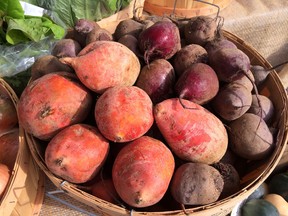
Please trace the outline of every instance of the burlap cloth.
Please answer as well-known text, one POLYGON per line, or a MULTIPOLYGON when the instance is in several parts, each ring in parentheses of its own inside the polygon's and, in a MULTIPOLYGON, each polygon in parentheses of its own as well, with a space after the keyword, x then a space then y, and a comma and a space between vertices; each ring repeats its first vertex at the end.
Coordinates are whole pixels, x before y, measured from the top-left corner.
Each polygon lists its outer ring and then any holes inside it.
MULTIPOLYGON (((225 19, 223 28, 237 35, 251 45, 273 65, 275 65, 288 60, 288 0, 275 0, 271 1, 261 0, 232 0, 229 6, 228 6, 219 13, 225 19)), ((46 216, 51 215, 64 216, 89 215, 85 213, 82 213, 80 209, 77 210, 72 208, 65 204, 62 204, 61 201, 67 202, 73 206, 91 213, 91 215, 98 215, 93 210, 93 209, 77 201, 65 194, 58 194, 54 197, 60 198, 60 201, 50 197, 46 194, 57 189, 47 177, 45 182, 46 192, 43 204, 40 212, 40 216, 46 216)), ((287 81, 288 67, 282 67, 278 69, 278 71, 282 78, 286 80, 285 86, 288 86, 287 81)))

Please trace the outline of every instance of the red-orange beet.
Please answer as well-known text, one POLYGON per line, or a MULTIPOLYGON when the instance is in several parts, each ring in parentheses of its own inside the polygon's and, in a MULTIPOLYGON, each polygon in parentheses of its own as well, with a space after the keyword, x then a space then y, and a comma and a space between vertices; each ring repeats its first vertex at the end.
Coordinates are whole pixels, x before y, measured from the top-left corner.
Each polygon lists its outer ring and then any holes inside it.
POLYGON ((5 132, 8 131, 17 126, 18 121, 17 112, 14 104, 7 91, 3 87, 3 91, 1 87, 0 88, 0 135, 5 132))
POLYGON ((24 90, 19 100, 17 109, 18 109, 19 124, 29 133, 40 139, 47 140, 51 139, 52 137, 62 129, 72 124, 78 123, 84 120, 89 112, 92 104, 92 97, 90 92, 82 85, 74 74, 66 72, 62 73, 53 73, 45 75, 30 83, 24 90))
POLYGON ((17 128, 14 129, 9 131, 4 134, 0 135, 0 163, 2 163, 8 166, 10 170, 13 170, 18 152, 19 148, 19 129, 17 128))
POLYGON ((110 178, 106 179, 101 179, 99 180, 90 187, 92 187, 91 191, 92 195, 96 196, 96 197, 104 200, 114 204, 119 204, 119 200, 120 200, 119 196, 117 193, 112 180, 113 179, 110 178))
POLYGON ((0 162, 0 166, 1 182, 2 182, 0 186, 0 198, 1 200, 3 196, 5 191, 8 186, 9 180, 11 176, 11 172, 8 167, 4 164, 1 164, 0 162))
POLYGON ((181 98, 186 99, 201 105, 206 103, 216 96, 219 89, 219 81, 217 76, 215 72, 209 65, 202 63, 194 63, 184 71, 184 72, 179 78, 175 86, 175 91, 177 95, 181 98))
POLYGON ((112 87, 105 91, 99 98, 96 103, 95 110, 95 117, 96 123, 101 133, 108 139, 115 142, 126 142, 131 141, 145 134, 149 130, 152 125, 154 120, 153 115, 153 105, 151 100, 147 93, 143 90, 138 87, 134 86, 120 86, 116 87, 112 87))
POLYGON ((83 183, 88 181, 92 179, 97 174, 104 163, 108 154, 109 148, 109 141, 103 137, 96 127, 84 124, 76 124, 68 127, 64 129, 54 136, 52 140, 49 142, 45 151, 45 162, 50 171, 56 175, 70 182, 77 183, 83 183))
POLYGON ((115 188, 122 200, 131 206, 140 208, 150 206, 160 201, 167 190, 174 171, 175 165, 173 154, 171 152, 164 143, 156 139, 147 136, 143 136, 133 141, 124 147, 117 156, 113 165, 112 177, 115 188))
POLYGON ((228 144, 228 138, 226 130, 222 122, 213 114, 201 106, 193 102, 183 99, 173 98, 158 103, 154 107, 154 117, 157 125, 160 131, 173 152, 182 159, 188 161, 205 163, 210 164, 217 162, 222 158, 226 151, 228 144))
POLYGON ((77 57, 73 58, 61 58, 60 61, 69 65, 75 70, 75 72, 83 84, 88 88, 97 93, 101 94, 107 89, 111 87, 123 85, 126 86, 131 86, 135 83, 138 76, 140 72, 140 63, 137 57, 129 48, 122 44, 114 41, 96 41, 89 44, 83 49, 79 53, 77 57))

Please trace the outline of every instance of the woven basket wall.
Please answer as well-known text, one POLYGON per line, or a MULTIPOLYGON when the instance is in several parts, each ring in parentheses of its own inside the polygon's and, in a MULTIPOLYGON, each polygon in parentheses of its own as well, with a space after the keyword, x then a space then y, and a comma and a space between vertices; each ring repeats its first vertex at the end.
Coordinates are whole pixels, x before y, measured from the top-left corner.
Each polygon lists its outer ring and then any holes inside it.
MULTIPOLYGON (((35 162, 31 156, 24 134, 24 130, 19 126, 19 148, 17 156, 13 170, 7 187, 3 197, 0 201, 0 215, 9 215, 13 216, 28 215, 32 215, 37 216, 40 212, 40 208, 41 208, 44 196, 44 183, 45 175, 39 167, 35 162)), ((18 98, 13 90, 4 80, 0 78, 0 85, 5 88, 12 100, 15 106, 17 106, 18 98)))

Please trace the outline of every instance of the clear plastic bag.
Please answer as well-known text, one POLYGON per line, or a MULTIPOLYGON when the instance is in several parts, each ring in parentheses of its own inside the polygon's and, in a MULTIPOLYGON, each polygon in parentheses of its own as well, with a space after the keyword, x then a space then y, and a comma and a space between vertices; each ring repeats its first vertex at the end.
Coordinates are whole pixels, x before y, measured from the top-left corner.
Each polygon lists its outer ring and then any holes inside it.
POLYGON ((0 45, 0 77, 10 77, 28 69, 35 61, 38 57, 45 55, 50 54, 53 46, 56 41, 56 39, 48 37, 38 42, 28 42, 22 43, 12 46, 4 45, 0 45))

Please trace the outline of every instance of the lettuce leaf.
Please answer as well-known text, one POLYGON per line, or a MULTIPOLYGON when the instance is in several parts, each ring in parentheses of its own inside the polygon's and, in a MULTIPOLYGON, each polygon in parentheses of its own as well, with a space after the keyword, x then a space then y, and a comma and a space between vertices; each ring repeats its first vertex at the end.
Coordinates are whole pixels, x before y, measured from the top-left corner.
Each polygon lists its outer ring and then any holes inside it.
POLYGON ((22 42, 32 41, 37 42, 43 39, 49 35, 49 34, 53 34, 56 39, 59 39, 63 37, 65 33, 65 30, 61 27, 55 24, 49 19, 45 17, 41 17, 25 16, 25 18, 24 19, 20 19, 8 18, 8 23, 7 21, 8 27, 6 33, 6 38, 7 42, 14 45, 15 44, 22 42))
POLYGON ((59 17, 63 22, 66 26, 64 27, 73 27, 76 21, 83 18, 91 20, 98 21, 102 19, 110 16, 117 12, 122 8, 127 6, 132 0, 23 0, 26 2, 36 5, 45 9, 51 11, 53 17, 59 17))
POLYGON ((53 35, 55 39, 59 39, 63 38, 65 34, 65 30, 62 26, 58 25, 48 17, 42 16, 29 16, 25 15, 21 4, 19 0, 0 0, 0 44, 7 44, 14 45, 23 42, 32 41, 37 42, 43 39, 49 35, 53 35))
POLYGON ((24 17, 24 11, 19 1, 20 0, 1 0, 0 3, 0 11, 2 11, 3 15, 13 17, 19 19, 23 19, 24 17))

